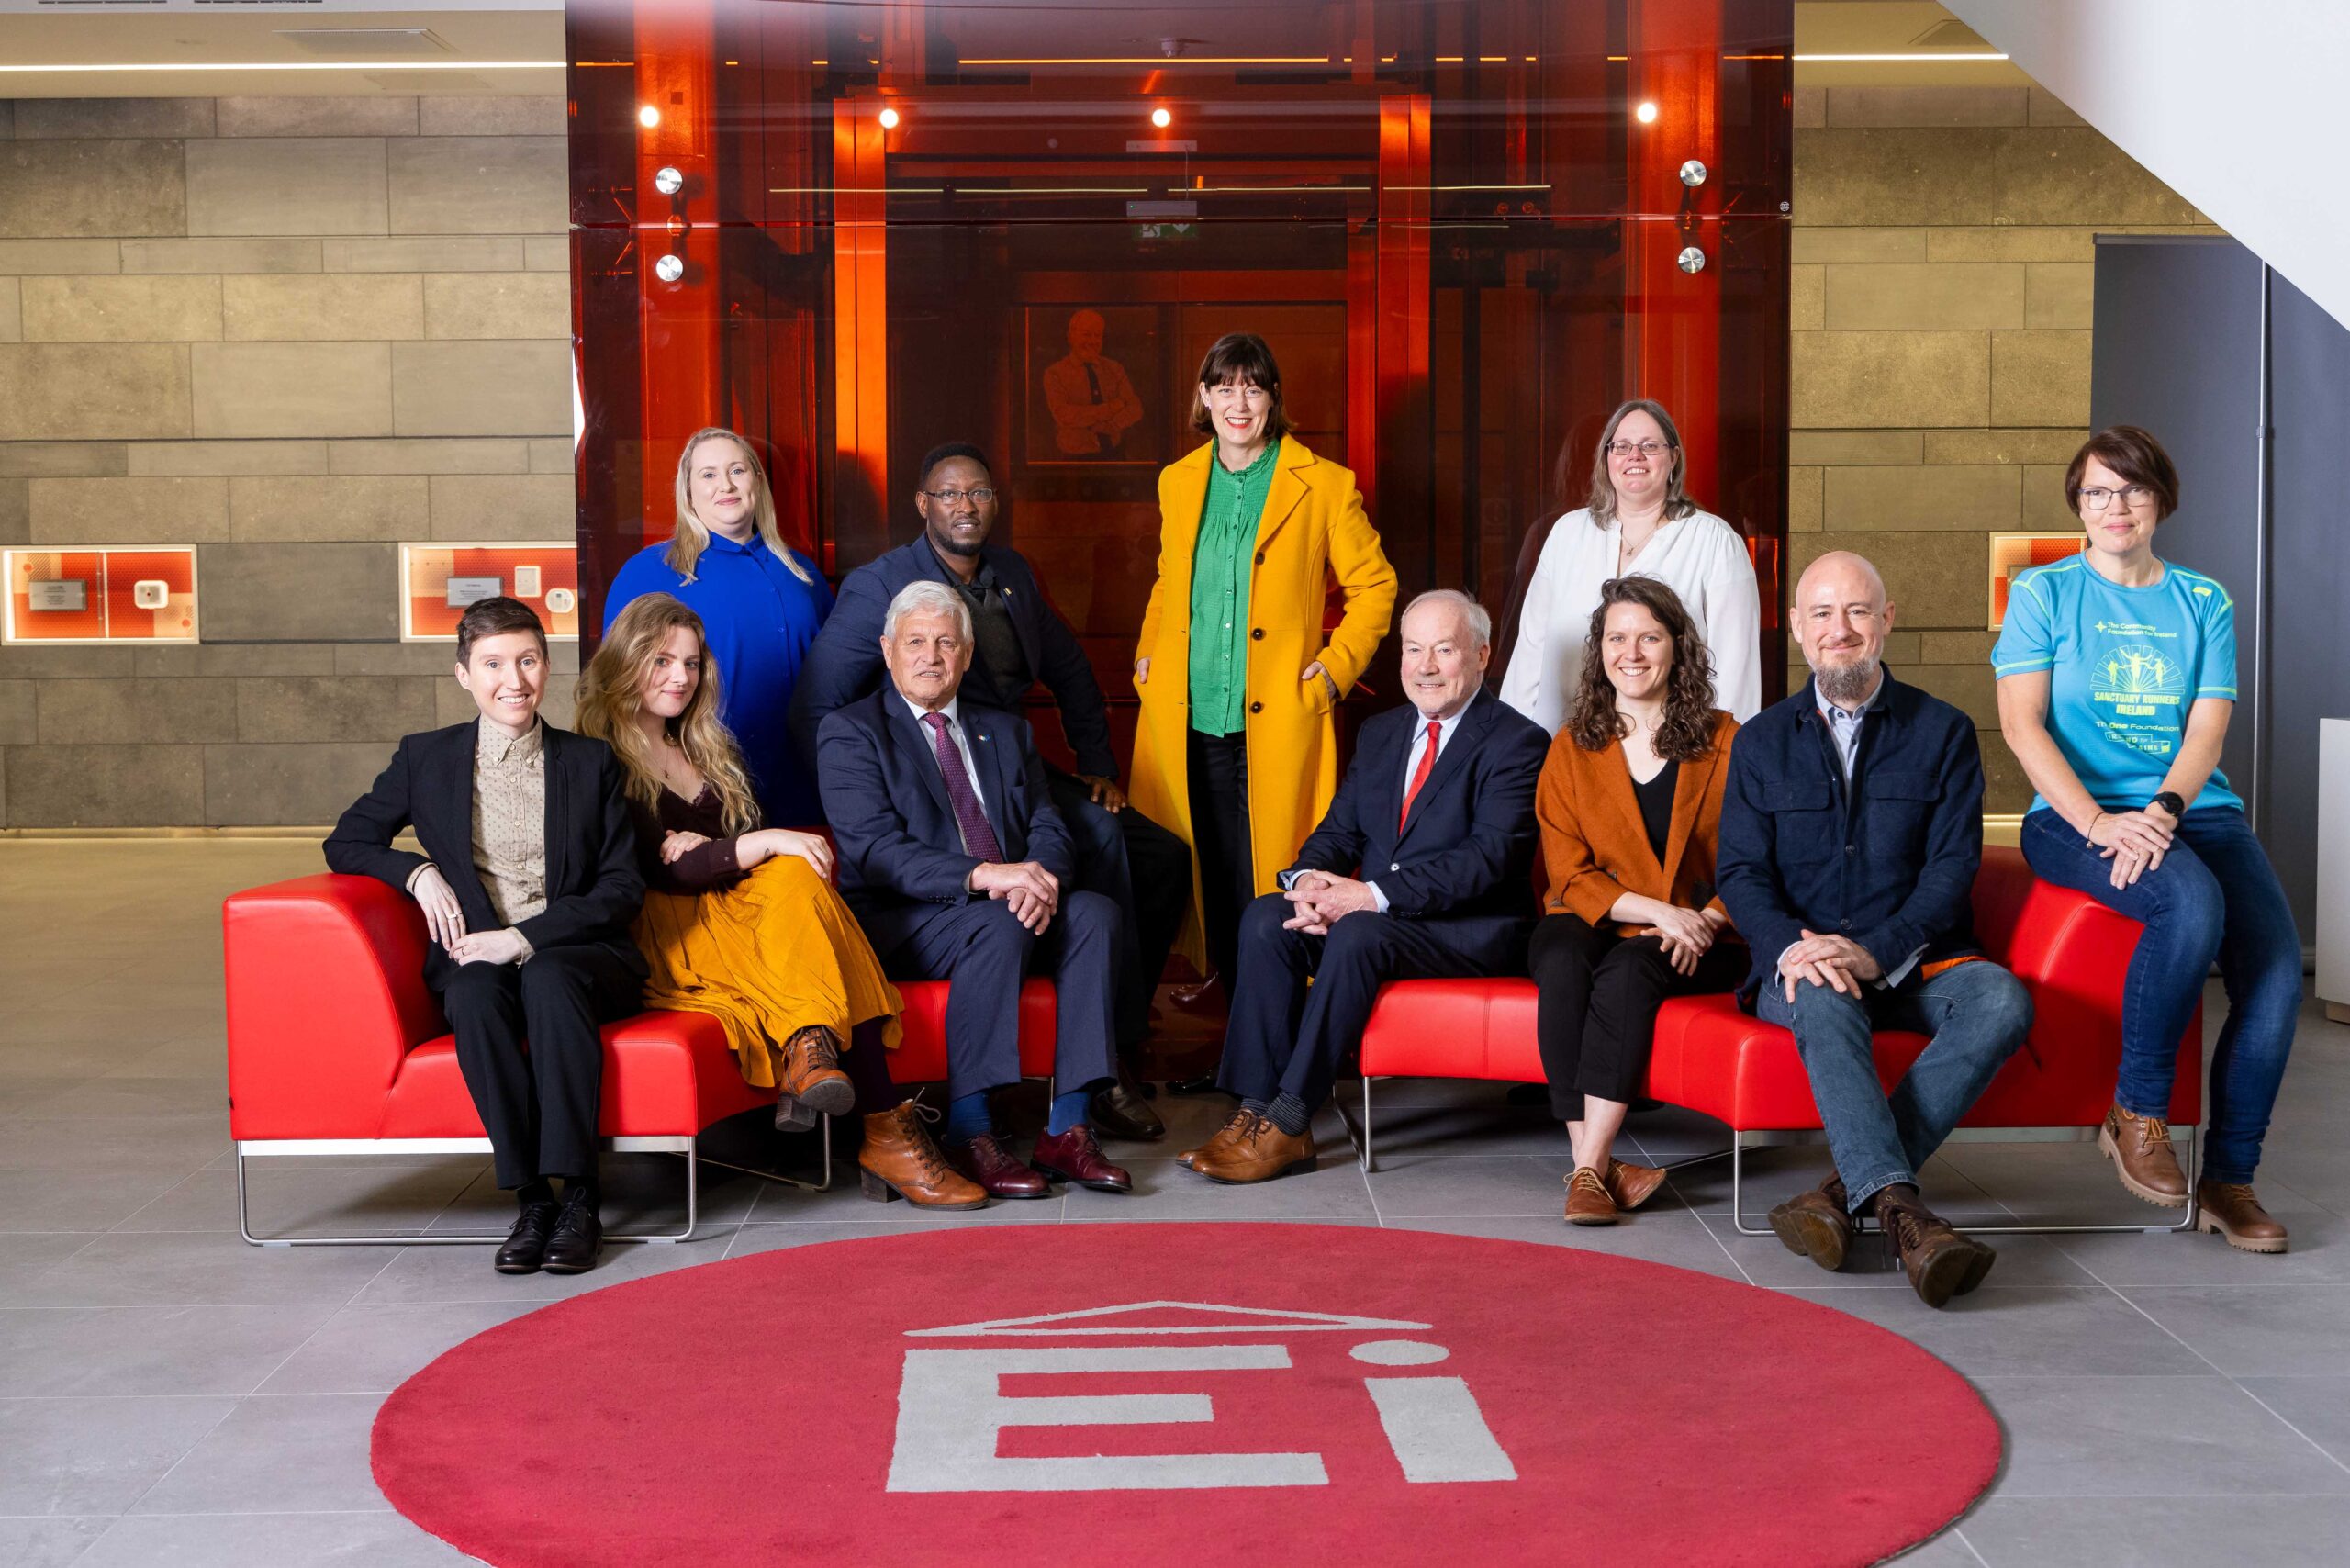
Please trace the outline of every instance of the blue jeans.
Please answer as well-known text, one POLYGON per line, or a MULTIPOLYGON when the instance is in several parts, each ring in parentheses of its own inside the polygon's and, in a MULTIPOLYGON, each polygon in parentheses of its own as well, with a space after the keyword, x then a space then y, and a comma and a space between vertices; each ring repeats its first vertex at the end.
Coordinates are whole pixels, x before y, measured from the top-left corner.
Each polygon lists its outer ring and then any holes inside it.
POLYGON ((2187 812, 2160 866, 2120 890, 2109 885, 2110 861, 2052 810, 2034 811, 2024 822, 2020 839, 2028 862, 2041 879, 2081 891, 2145 926, 2129 967, 2124 988, 2117 1103, 2140 1116, 2168 1117, 2178 1047, 2216 958, 2230 1009, 2210 1061, 2204 1179, 2226 1182, 2251 1182, 2293 1040, 2302 993, 2301 948, 2288 899, 2240 808, 2209 806, 2187 812))
POLYGON ((1793 1031, 1852 1213, 1861 1213, 1873 1194, 1888 1185, 1919 1183, 1917 1173, 2023 1041, 2032 1019, 2032 1002, 2020 982, 2006 969, 1986 960, 1960 964, 1926 980, 1916 968, 1895 988, 1863 987, 1860 998, 1799 980, 1794 1003, 1785 1001, 1783 980, 1767 980, 1757 998, 1759 1016, 1793 1031), (1926 1034, 1930 1042, 1889 1096, 1883 1091, 1874 1060, 1872 1033, 1877 1028, 1926 1034))

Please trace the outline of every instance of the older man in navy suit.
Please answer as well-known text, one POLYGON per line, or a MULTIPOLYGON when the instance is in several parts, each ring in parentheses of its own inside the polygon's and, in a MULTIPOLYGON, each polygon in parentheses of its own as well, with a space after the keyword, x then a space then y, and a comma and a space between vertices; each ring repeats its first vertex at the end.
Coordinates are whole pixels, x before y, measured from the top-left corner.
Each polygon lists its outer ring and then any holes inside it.
MULTIPOLYGON (((913 503, 924 524, 921 535, 849 573, 793 687, 789 720, 793 738, 812 771, 820 722, 832 711, 883 686, 886 673, 876 648, 887 606, 898 592, 914 580, 937 581, 957 591, 974 618, 971 666, 963 685, 970 700, 1015 712, 1040 684, 1052 694, 1077 767, 1074 775, 1045 767, 1053 803, 1071 836, 1075 887, 1113 898, 1121 913, 1116 1014, 1119 1051, 1130 1058, 1148 1035, 1150 999, 1181 925, 1192 883, 1188 845, 1128 804, 1121 788, 1106 705, 1090 661, 1070 628, 1051 605, 1026 558, 992 539, 1001 502, 984 454, 969 443, 950 442, 925 454, 913 503)), ((1156 1139, 1165 1126, 1128 1077, 1106 1088, 1093 1107, 1094 1125, 1112 1136, 1156 1139)))
POLYGON ((1120 912, 1102 894, 1070 890, 1073 852, 1027 723, 1010 712, 958 700, 972 649, 972 619, 960 595, 944 584, 920 580, 902 588, 889 604, 879 639, 890 682, 878 691, 831 712, 819 726, 819 782, 836 845, 841 890, 893 978, 950 981, 946 1020, 950 1098, 944 1137, 949 1161, 994 1197, 1045 1197, 1052 1176, 1106 1191, 1130 1191, 1128 1173, 1102 1159, 1086 1118, 1090 1096, 1112 1079, 1113 983, 1120 912), (989 1092, 1018 1080, 1019 988, 1032 966, 1052 974, 1058 993, 1056 1094, 1031 1166, 1004 1150, 989 1110, 989 1092))
POLYGON ((1538 837, 1533 796, 1550 742, 1542 729, 1483 690, 1490 650, 1490 619, 1483 609, 1457 590, 1438 590, 1416 597, 1401 619, 1402 681, 1411 705, 1378 714, 1362 726, 1353 761, 1326 816, 1281 879, 1284 891, 1257 898, 1242 916, 1238 978, 1219 1081, 1242 1104, 1208 1144, 1182 1158, 1193 1170, 1221 1183, 1249 1183, 1313 1166, 1315 1149, 1309 1121, 1328 1093, 1344 1051, 1359 1041, 1382 984, 1391 980, 1521 973, 1537 909, 1528 874, 1538 837))

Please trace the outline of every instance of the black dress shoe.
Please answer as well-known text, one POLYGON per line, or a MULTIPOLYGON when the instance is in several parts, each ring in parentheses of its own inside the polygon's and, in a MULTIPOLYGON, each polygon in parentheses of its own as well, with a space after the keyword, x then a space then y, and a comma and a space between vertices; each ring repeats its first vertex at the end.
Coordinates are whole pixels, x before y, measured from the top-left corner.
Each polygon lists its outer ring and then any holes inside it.
POLYGON ((539 1271, 548 1248, 550 1236, 557 1221, 557 1205, 548 1201, 524 1204, 507 1239, 496 1254, 494 1266, 500 1273, 520 1275, 539 1271))
POLYGON ((601 1246, 600 1215, 596 1204, 580 1189, 575 1187, 566 1193, 565 1202, 544 1250, 543 1266, 548 1272, 562 1274, 583 1273, 594 1266, 601 1246))
POLYGON ((1093 1094, 1091 1103, 1091 1123, 1098 1134, 1119 1138, 1148 1141, 1164 1137, 1165 1124, 1141 1092, 1128 1068, 1121 1061, 1115 1080, 1109 1086, 1093 1094))

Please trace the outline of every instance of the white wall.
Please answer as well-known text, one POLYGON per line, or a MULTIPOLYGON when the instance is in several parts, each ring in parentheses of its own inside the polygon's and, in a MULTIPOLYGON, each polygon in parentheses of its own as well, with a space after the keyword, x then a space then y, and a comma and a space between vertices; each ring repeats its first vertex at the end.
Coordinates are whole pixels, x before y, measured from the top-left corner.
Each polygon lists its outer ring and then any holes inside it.
POLYGON ((2350 326, 2350 5, 2342 0, 1943 0, 1948 8, 2162 181, 2265 260, 2337 319, 2350 326))

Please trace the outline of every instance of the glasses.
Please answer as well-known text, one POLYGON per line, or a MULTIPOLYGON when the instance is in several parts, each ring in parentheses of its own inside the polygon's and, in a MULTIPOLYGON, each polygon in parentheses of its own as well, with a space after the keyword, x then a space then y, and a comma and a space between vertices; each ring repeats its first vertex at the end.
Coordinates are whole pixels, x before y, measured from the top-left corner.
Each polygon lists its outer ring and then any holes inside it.
POLYGON ((967 499, 976 507, 992 506, 997 498, 997 491, 990 487, 976 487, 966 490, 950 489, 939 490, 927 490, 920 492, 944 506, 952 508, 959 505, 967 499))
POLYGON ((1604 449, 1611 458, 1628 459, 1636 454, 1652 459, 1670 449, 1670 444, 1651 438, 1636 442, 1623 440, 1609 442, 1604 449))
POLYGON ((2077 492, 2078 502, 2086 510, 2099 512, 2106 511, 2117 498, 2132 509, 2143 507, 2155 500, 2156 492, 2149 486, 2133 484, 2119 490, 2099 487, 2083 488, 2077 492))

